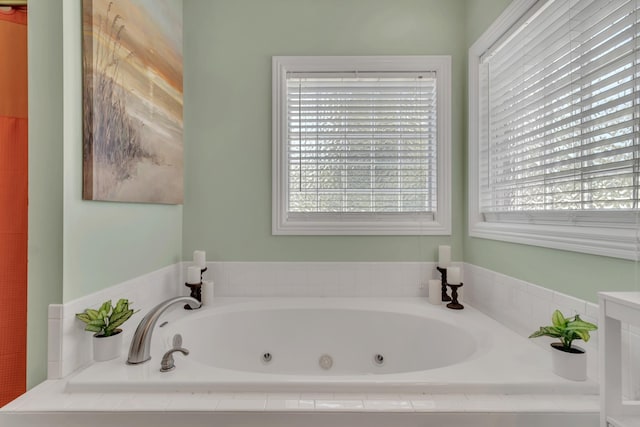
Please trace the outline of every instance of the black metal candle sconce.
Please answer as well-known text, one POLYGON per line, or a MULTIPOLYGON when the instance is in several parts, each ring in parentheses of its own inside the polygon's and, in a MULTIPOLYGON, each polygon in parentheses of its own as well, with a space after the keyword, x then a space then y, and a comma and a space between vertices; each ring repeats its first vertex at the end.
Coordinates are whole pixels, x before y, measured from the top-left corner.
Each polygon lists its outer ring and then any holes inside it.
MULTIPOLYGON (((190 297, 194 298, 201 303, 202 299, 201 292, 203 278, 203 274, 207 271, 207 267, 200 270, 200 283, 195 284, 185 283, 185 284, 190 290, 190 297)), ((184 307, 185 310, 194 310, 189 304, 185 304, 184 307)))
POLYGON ((464 306, 458 302, 458 289, 463 286, 463 283, 457 284, 451 284, 447 283, 447 268, 436 267, 441 275, 441 301, 446 302, 451 301, 446 306, 451 309, 459 310, 464 308, 464 306), (447 286, 451 288, 451 298, 447 293, 447 286))
POLYGON ((446 284, 452 289, 451 298, 451 302, 445 306, 451 309, 460 310, 464 308, 464 306, 458 302, 458 289, 463 286, 462 282, 458 284, 446 284))
POLYGON ((447 293, 447 268, 436 267, 439 272, 440 272, 441 276, 441 301, 445 302, 450 301, 451 301, 451 299, 447 293))

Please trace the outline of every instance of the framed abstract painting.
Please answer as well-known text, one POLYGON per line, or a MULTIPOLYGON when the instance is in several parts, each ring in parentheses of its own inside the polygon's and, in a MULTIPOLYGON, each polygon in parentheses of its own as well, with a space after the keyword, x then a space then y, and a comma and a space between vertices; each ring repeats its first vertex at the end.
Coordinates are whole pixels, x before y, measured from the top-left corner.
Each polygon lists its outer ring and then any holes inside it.
POLYGON ((182 45, 182 0, 83 0, 82 26, 83 40, 83 200, 180 204, 183 200, 183 68, 182 45))

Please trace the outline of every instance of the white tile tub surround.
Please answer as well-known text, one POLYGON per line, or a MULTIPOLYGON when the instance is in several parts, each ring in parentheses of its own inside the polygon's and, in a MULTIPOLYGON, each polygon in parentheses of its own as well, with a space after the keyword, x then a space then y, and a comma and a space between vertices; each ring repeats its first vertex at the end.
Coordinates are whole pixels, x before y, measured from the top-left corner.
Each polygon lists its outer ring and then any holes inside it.
MULTIPOLYGON (((298 297, 427 297, 428 279, 439 277, 435 263, 427 262, 209 262, 204 277, 215 281, 215 295, 223 296, 298 297)), ((83 324, 75 319, 75 314, 81 312, 86 308, 98 308, 101 303, 109 299, 115 302, 120 298, 128 298, 138 312, 124 326, 124 342, 129 343, 136 325, 151 308, 160 302, 178 295, 188 295, 189 291, 184 285, 186 269, 193 262, 181 262, 126 281, 108 288, 63 304, 50 305, 48 317, 48 379, 61 378, 92 361, 90 333, 83 330, 83 324)))
MULTIPOLYGON (((527 337, 541 326, 550 325, 552 312, 557 308, 567 317, 578 313, 583 320, 598 324, 598 305, 527 282, 470 264, 465 264, 465 274, 467 278, 465 300, 475 308, 521 335, 527 337)), ((598 380, 598 333, 591 333, 591 338, 589 342, 580 341, 576 343, 588 351, 588 377, 598 380)), ((542 337, 532 340, 538 345, 550 351, 549 344, 554 339, 542 337)))
MULTIPOLYGON (((372 415, 367 424, 380 419, 381 413, 407 415, 411 413, 429 418, 412 418, 418 426, 430 421, 440 425, 511 426, 516 412, 521 426, 558 425, 556 417, 566 415, 565 425, 575 425, 579 411, 585 418, 579 425, 597 425, 598 397, 594 395, 549 395, 408 394, 392 395, 384 394, 332 393, 319 394, 285 393, 164 393, 151 399, 134 393, 65 393, 66 379, 45 382, 0 410, 5 415, 26 413, 32 418, 0 418, 0 425, 50 425, 53 417, 60 422, 77 421, 83 417, 95 425, 111 425, 116 412, 99 416, 107 408, 116 408, 138 425, 146 424, 157 410, 161 421, 175 416, 182 420, 210 422, 216 414, 220 416, 257 417, 254 425, 264 425, 265 414, 302 415, 305 425, 313 425, 313 419, 306 414, 313 412, 350 414, 354 411, 372 415), (238 398, 242 403, 229 401, 238 398)), ((427 297, 428 279, 439 278, 435 263, 316 263, 312 262, 275 263, 209 262, 206 277, 216 281, 216 296, 270 296, 427 297)), ((90 333, 83 331, 83 325, 75 319, 75 314, 88 307, 96 307, 106 299, 130 298, 141 311, 126 324, 125 342, 129 342, 139 320, 154 305, 171 297, 188 293, 183 280, 188 262, 183 262, 148 274, 63 305, 51 306, 49 313, 49 378, 60 378, 89 363, 91 358, 90 333)), ((597 306, 559 294, 544 288, 468 264, 463 269, 464 300, 524 336, 549 321, 552 310, 557 304, 567 315, 575 310, 591 321, 597 321, 597 306)), ((640 355, 640 331, 625 329, 622 334, 632 341, 627 352, 627 363, 640 355)), ((597 333, 589 351, 595 355, 597 333)), ((281 425, 294 425, 283 418, 281 425)), ((406 426, 409 418, 401 418, 406 426)), ((536 343, 544 347, 543 339, 536 343)))
MULTIPOLYGON (((439 277, 434 263, 428 262, 208 262, 205 277, 215 281, 215 294, 221 296, 254 296, 274 297, 285 296, 298 297, 302 296, 321 297, 427 297, 428 279, 439 277)), ((140 310, 125 325, 124 343, 128 343, 137 324, 145 313, 159 302, 178 295, 188 295, 188 290, 184 285, 185 270, 193 262, 181 262, 129 280, 111 287, 64 304, 58 304, 49 306, 48 339, 48 379, 61 378, 91 362, 91 334, 83 330, 83 324, 75 319, 75 314, 89 307, 98 308, 101 303, 109 299, 127 298, 133 302, 133 308, 140 310)))
MULTIPOLYGON (((208 262, 205 277, 215 281, 215 295, 230 297, 407 297, 426 297, 428 292, 428 279, 440 278, 434 262, 208 262)), ((452 265, 461 267, 462 263, 452 263, 452 265)), ((184 269, 191 263, 184 263, 184 269)))
POLYGON ((48 379, 61 378, 86 365, 92 361, 92 346, 91 339, 93 334, 84 330, 84 324, 75 318, 75 314, 83 311, 87 308, 97 308, 105 301, 111 299, 114 304, 119 298, 126 298, 133 302, 132 308, 139 311, 131 317, 124 326, 124 341, 126 350, 137 325, 143 316, 155 305, 167 299, 185 292, 178 286, 182 281, 182 269, 180 264, 175 264, 124 282, 100 291, 63 304, 50 305, 48 316, 48 379))
MULTIPOLYGON (((428 279, 440 279, 435 262, 208 262, 205 277, 215 281, 215 295, 237 297, 427 297, 428 279)), ((49 309, 49 329, 48 378, 53 379, 63 377, 91 361, 91 333, 85 332, 82 323, 75 319, 75 314, 89 307, 97 307, 107 299, 129 298, 139 310, 125 326, 125 343, 129 342, 136 325, 145 313, 156 304, 173 296, 189 294, 183 280, 190 262, 182 262, 127 281, 62 305, 52 305, 49 309)), ((462 268, 462 280, 465 285, 461 290, 461 299, 523 336, 527 336, 538 327, 549 323, 551 314, 556 307, 567 315, 578 313, 586 320, 597 323, 597 305, 470 264, 451 263, 462 268)), ((624 329, 624 339, 628 349, 624 360, 636 360, 640 350, 640 332, 624 329)), ((638 396, 640 392, 640 379, 640 369, 627 378, 629 395, 638 396)), ((589 343, 580 343, 593 355, 597 354, 598 337, 596 332, 589 343)), ((589 376, 597 379, 597 357, 589 357, 589 376)), ((545 348, 550 340, 540 338, 534 341, 545 348)))
MULTIPOLYGON (((567 316, 578 314, 586 321, 598 324, 598 305, 530 283, 470 264, 465 264, 465 273, 468 278, 466 284, 466 301, 475 308, 523 336, 528 336, 541 326, 550 325, 552 312, 557 308, 567 316)), ((622 324, 622 370, 627 374, 623 376, 623 395, 632 400, 640 400, 640 366, 637 362, 640 358, 640 328, 622 324)), ((598 331, 591 334, 591 340, 587 343, 580 341, 576 343, 588 351, 588 374, 590 378, 598 379, 598 331)), ((548 343, 554 341, 549 338, 535 338, 536 344, 548 349, 548 343)))

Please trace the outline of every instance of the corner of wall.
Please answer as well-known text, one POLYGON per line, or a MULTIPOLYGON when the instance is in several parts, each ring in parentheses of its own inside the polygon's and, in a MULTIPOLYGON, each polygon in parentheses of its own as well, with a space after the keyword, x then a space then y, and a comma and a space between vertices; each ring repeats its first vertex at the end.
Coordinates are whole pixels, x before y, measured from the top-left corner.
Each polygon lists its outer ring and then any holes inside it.
POLYGON ((30 2, 28 12, 28 59, 30 64, 39 64, 28 68, 29 92, 29 148, 28 293, 27 366, 27 387, 31 388, 46 378, 47 359, 46 355, 47 305, 62 302, 62 249, 63 229, 63 168, 62 151, 63 133, 62 82, 63 78, 62 61, 63 56, 62 33, 62 1, 30 2))

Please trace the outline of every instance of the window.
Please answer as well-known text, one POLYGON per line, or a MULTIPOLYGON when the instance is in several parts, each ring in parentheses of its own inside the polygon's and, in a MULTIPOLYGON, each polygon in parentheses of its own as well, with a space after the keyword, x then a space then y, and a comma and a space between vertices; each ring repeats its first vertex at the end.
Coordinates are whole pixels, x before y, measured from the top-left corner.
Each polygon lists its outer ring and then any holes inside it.
POLYGON ((450 173, 450 57, 273 57, 273 234, 450 234, 450 173))
POLYGON ((470 172, 469 229, 472 236, 490 238, 631 259, 637 258, 640 170, 640 3, 636 0, 584 0, 576 1, 515 1, 470 50, 469 60, 470 88, 470 172))

